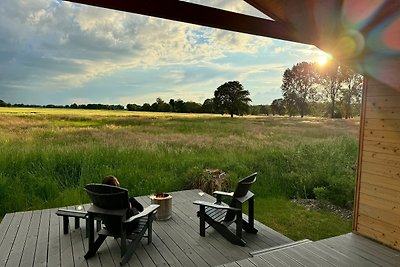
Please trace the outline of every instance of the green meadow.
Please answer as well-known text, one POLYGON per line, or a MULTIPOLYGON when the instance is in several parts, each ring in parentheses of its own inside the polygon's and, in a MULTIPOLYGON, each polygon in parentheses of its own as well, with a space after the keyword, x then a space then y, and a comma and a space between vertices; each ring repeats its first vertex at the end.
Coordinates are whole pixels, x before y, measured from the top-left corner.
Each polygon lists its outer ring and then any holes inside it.
POLYGON ((105 175, 115 175, 132 195, 146 195, 157 192, 165 192, 189 189, 194 178, 207 169, 220 169, 228 174, 231 187, 240 178, 257 171, 257 181, 252 190, 256 195, 256 219, 294 239, 308 238, 314 240, 349 232, 351 228, 351 220, 340 218, 328 212, 309 210, 288 201, 293 198, 314 198, 348 208, 352 207, 358 144, 358 120, 336 120, 317 118, 299 118, 256 116, 235 117, 201 114, 183 114, 118 111, 99 111, 58 109, 0 108, 0 217, 9 212, 63 206, 89 202, 82 186, 92 182, 100 182, 105 175))

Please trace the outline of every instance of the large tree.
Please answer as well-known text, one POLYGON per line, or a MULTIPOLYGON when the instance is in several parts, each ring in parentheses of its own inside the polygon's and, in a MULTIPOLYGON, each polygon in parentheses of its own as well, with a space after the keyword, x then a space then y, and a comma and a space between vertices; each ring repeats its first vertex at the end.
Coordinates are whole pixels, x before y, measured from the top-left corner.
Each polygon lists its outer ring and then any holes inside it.
POLYGON ((232 118, 234 114, 239 115, 246 113, 249 107, 249 103, 251 100, 249 97, 250 93, 246 90, 243 87, 238 81, 229 81, 218 87, 214 94, 214 103, 217 111, 221 112, 221 114, 228 113, 232 118))
POLYGON ((327 99, 329 103, 330 113, 331 118, 335 118, 338 110, 337 104, 342 93, 342 87, 344 79, 343 67, 335 62, 332 61, 320 68, 319 72, 319 83, 322 87, 323 94, 321 95, 326 99, 327 99))
POLYGON ((354 102, 359 105, 361 101, 363 79, 361 75, 353 71, 350 67, 342 66, 343 83, 341 100, 343 105, 344 114, 345 118, 349 118, 353 117, 353 110, 354 102))
POLYGON ((316 94, 315 83, 315 68, 313 63, 303 62, 295 64, 291 69, 286 69, 284 73, 281 88, 287 110, 290 116, 296 115, 298 113, 303 117, 307 113, 308 109, 308 104, 315 99, 316 94))

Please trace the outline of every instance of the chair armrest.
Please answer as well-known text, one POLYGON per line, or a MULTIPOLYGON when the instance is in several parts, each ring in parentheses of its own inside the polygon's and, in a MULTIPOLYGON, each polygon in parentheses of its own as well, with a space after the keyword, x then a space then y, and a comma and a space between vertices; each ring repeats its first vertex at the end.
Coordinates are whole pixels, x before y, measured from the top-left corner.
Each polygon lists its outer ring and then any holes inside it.
POLYGON ((233 197, 234 192, 229 192, 219 191, 215 191, 214 190, 213 195, 217 195, 226 196, 233 197))
POLYGON ((83 219, 87 217, 87 212, 85 211, 81 211, 77 210, 65 209, 61 208, 57 210, 56 215, 61 216, 73 217, 77 218, 81 218, 83 219))
POLYGON ((122 217, 126 215, 126 213, 127 209, 121 209, 115 210, 105 209, 98 207, 94 205, 91 205, 87 212, 90 213, 94 213, 97 217, 98 215, 115 216, 122 217))
POLYGON ((132 216, 123 222, 124 223, 129 223, 135 220, 146 216, 150 214, 155 213, 157 209, 158 209, 160 205, 154 204, 152 204, 144 209, 143 211, 136 215, 132 216))
POLYGON ((242 204, 251 198, 255 197, 254 196, 254 193, 253 193, 250 191, 249 190, 245 196, 236 198, 236 200, 242 203, 242 204))
POLYGON ((193 204, 201 206, 212 207, 210 208, 220 209, 236 211, 241 211, 241 209, 235 208, 228 206, 224 205, 216 204, 209 202, 202 201, 196 200, 198 201, 194 201, 193 204))

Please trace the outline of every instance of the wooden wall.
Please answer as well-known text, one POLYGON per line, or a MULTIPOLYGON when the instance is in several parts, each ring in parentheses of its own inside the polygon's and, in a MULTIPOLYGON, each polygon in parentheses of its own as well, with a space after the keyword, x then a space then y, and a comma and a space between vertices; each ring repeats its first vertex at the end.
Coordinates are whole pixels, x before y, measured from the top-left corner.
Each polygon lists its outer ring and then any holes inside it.
POLYGON ((376 240, 394 248, 400 250, 400 90, 396 90, 385 85, 371 78, 365 78, 364 85, 363 108, 360 129, 360 154, 358 168, 358 175, 355 200, 355 213, 353 226, 353 230, 360 234, 376 240))

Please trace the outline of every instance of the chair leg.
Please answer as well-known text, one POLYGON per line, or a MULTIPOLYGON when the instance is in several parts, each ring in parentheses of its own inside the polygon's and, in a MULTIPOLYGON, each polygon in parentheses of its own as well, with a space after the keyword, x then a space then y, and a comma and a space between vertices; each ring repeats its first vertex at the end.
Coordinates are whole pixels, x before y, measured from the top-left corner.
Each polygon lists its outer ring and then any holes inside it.
POLYGON ((242 217, 242 213, 240 210, 238 213, 237 211, 236 220, 236 236, 240 238, 241 240, 242 236, 242 224, 243 220, 242 217))
MULTIPOLYGON (((134 251, 138 245, 141 239, 144 235, 146 231, 146 230, 150 231, 147 227, 143 227, 143 228, 132 241, 130 245, 128 247, 123 255, 122 254, 120 265, 123 265, 128 262, 132 255, 134 251)), ((150 235, 150 232, 149 233, 150 235)), ((122 243, 122 240, 121 241, 122 243)))
POLYGON ((69 217, 67 216, 63 216, 63 228, 64 234, 68 234, 69 230, 69 217))
POLYGON ((84 258, 87 259, 93 256, 97 251, 106 238, 106 236, 104 235, 99 235, 95 242, 94 243, 91 249, 90 248, 86 254, 85 254, 84 258))
POLYGON ((207 215, 206 218, 206 222, 212 227, 225 238, 232 243, 237 245, 244 246, 246 245, 246 242, 240 237, 236 235, 227 228, 227 226, 215 221, 209 217, 207 215))
POLYGON ((259 231, 254 227, 254 197, 253 197, 248 200, 248 222, 242 220, 243 224, 243 228, 246 232, 255 234, 259 231))
POLYGON ((75 229, 81 228, 80 227, 80 218, 76 217, 75 218, 75 229))
POLYGON ((154 218, 154 214, 151 214, 148 216, 148 220, 146 224, 147 224, 147 230, 148 234, 147 236, 148 238, 147 243, 148 245, 152 243, 152 223, 154 218))
POLYGON ((205 237, 205 215, 206 217, 205 212, 205 206, 200 206, 199 218, 200 220, 200 236, 205 237))
POLYGON ((122 228, 121 231, 121 258, 125 255, 126 251, 127 234, 126 232, 127 228, 127 227, 124 223, 121 228, 122 228))

